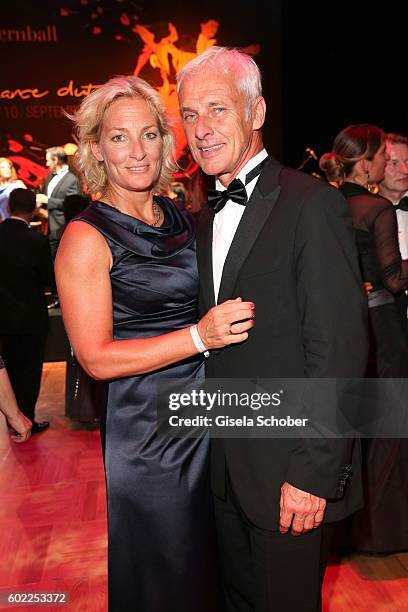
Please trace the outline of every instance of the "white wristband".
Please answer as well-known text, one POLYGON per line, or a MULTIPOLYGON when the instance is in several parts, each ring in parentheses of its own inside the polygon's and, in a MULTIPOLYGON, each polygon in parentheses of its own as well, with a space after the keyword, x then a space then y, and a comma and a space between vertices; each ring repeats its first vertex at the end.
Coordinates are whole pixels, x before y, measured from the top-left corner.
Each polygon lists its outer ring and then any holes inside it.
POLYGON ((189 328, 190 329, 190 333, 194 344, 199 353, 205 354, 203 355, 207 358, 208 358, 210 354, 208 350, 206 348, 199 334, 197 325, 194 325, 189 328))

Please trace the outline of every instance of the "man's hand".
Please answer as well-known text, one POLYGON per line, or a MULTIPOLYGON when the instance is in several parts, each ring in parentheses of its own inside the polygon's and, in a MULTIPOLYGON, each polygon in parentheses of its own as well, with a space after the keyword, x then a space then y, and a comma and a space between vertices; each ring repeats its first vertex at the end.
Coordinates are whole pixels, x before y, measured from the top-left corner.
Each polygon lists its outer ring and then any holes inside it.
POLYGON ((282 534, 286 533, 291 529, 292 535, 298 536, 320 526, 323 520, 326 506, 326 500, 299 489, 286 482, 281 486, 280 511, 280 531, 282 534))
POLYGON ((37 207, 39 207, 48 203, 48 197, 44 194, 36 194, 36 203, 37 207))
POLYGON ((37 212, 40 217, 44 220, 48 220, 49 215, 48 210, 40 207, 38 209, 37 207, 37 212))

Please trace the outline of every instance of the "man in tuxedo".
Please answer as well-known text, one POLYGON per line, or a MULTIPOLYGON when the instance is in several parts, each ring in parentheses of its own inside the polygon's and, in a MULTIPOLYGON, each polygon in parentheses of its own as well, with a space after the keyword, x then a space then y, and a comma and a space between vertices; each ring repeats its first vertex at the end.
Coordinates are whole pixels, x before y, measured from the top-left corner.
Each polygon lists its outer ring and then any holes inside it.
POLYGON ((54 285, 53 265, 47 238, 31 229, 29 225, 36 207, 35 193, 25 189, 16 189, 10 194, 9 203, 10 217, 0 225, 0 348, 20 410, 33 422, 32 433, 39 433, 48 427, 48 421, 36 422, 34 418, 36 402, 39 394, 48 321, 48 313, 44 290, 54 285))
POLYGON ((44 184, 43 193, 37 195, 37 207, 46 206, 47 215, 49 226, 49 238, 52 256, 54 260, 65 223, 63 207, 63 203, 66 196, 77 194, 81 194, 82 190, 77 176, 69 170, 68 159, 63 147, 52 147, 46 150, 46 165, 50 172, 44 184))
MULTIPOLYGON (((386 151, 388 159, 385 170, 384 180, 379 184, 380 194, 390 200, 394 205, 396 210, 398 226, 398 233, 401 256, 403 260, 408 259, 408 137, 403 135, 391 133, 387 134, 386 145, 386 151)), ((397 303, 401 316, 401 320, 404 329, 408 334, 408 292, 401 291, 397 296, 397 303)))
MULTIPOLYGON (((192 155, 205 173, 216 177, 216 190, 209 194, 209 204, 201 213, 197 238, 197 254, 200 279, 199 304, 203 313, 215 304, 238 297, 255 302, 256 322, 246 342, 212 352, 206 362, 206 377, 224 379, 363 377, 367 354, 366 309, 348 207, 342 195, 332 187, 305 174, 282 166, 264 150, 261 131, 266 109, 258 66, 249 56, 237 50, 213 47, 187 64, 178 76, 178 92, 182 119, 192 155)), ((253 438, 212 440, 211 465, 219 553, 227 612, 316 611, 321 607, 321 585, 325 565, 326 523, 337 521, 359 508, 362 502, 359 445, 352 439, 253 438)), ((318 387, 308 400, 311 409, 322 400, 318 387)), ((324 408, 335 413, 338 406, 330 402, 324 408)))

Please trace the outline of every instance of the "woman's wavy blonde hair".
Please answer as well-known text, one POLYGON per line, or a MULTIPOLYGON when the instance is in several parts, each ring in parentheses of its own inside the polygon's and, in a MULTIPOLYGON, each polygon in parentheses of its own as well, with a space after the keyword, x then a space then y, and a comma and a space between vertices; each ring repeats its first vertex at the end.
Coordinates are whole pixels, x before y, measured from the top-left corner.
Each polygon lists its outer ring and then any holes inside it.
POLYGON ((159 130, 163 144, 161 169, 157 181, 152 187, 157 192, 165 191, 176 167, 173 158, 174 139, 165 112, 163 103, 159 93, 143 79, 135 76, 116 76, 95 90, 83 100, 76 113, 70 117, 75 127, 75 134, 78 146, 75 163, 87 186, 89 193, 93 194, 106 192, 108 181, 104 163, 97 160, 91 151, 91 142, 99 143, 104 114, 111 104, 119 98, 140 99, 145 100, 157 118, 159 130))

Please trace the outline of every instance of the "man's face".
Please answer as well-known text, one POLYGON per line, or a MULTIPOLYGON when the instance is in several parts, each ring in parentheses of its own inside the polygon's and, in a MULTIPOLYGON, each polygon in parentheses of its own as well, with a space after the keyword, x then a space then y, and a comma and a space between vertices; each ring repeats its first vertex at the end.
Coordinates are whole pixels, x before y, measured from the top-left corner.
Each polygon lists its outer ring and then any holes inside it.
POLYGON ((58 162, 58 158, 54 156, 47 152, 46 155, 46 167, 52 172, 54 171, 56 167, 58 162))
POLYGON ((408 146, 404 144, 394 144, 387 141, 387 149, 388 159, 385 170, 385 175, 382 184, 389 192, 393 192, 400 197, 408 190, 408 146))
POLYGON ((262 148, 262 142, 259 130, 263 123, 265 108, 263 98, 259 98, 247 115, 246 99, 237 89, 233 77, 229 75, 218 74, 210 69, 205 68, 198 74, 189 75, 183 80, 179 94, 181 114, 186 135, 191 152, 195 160, 207 175, 216 175, 225 186, 236 176, 248 160, 262 148))

